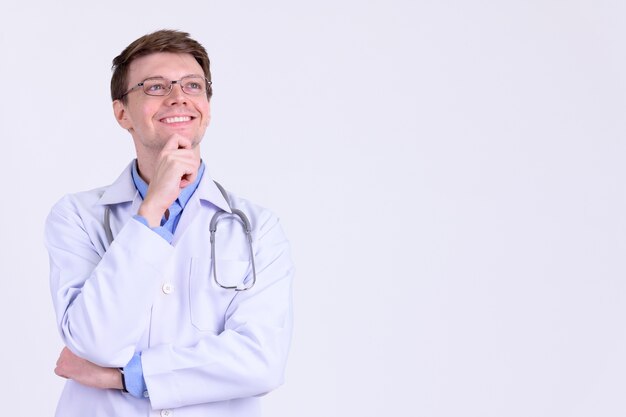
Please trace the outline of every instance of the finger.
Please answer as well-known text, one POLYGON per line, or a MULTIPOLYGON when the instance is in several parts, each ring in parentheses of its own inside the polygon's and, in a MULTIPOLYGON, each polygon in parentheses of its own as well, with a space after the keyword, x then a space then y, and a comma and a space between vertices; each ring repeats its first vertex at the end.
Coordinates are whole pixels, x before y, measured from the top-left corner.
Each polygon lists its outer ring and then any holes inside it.
POLYGON ((160 167, 164 170, 172 170, 171 173, 175 172, 179 175, 181 180, 184 179, 191 180, 192 183, 197 176, 200 164, 199 158, 194 154, 192 150, 184 149, 179 149, 162 156, 160 167))
POLYGON ((163 153, 168 153, 169 151, 173 151, 179 149, 180 149, 180 143, 182 139, 185 139, 181 136, 176 134, 174 136, 173 134, 165 144, 162 150, 163 153))
POLYGON ((175 173, 181 177, 191 175, 196 176, 200 163, 193 155, 189 155, 186 153, 191 151, 181 149, 164 156, 161 162, 160 167, 163 173, 171 172, 173 176, 175 173))
POLYGON ((181 177, 180 186, 181 189, 186 187, 193 183, 193 179, 188 178, 185 176, 184 175, 182 179, 181 177))
POLYGON ((67 379, 67 377, 65 373, 62 369, 61 367, 57 366, 54 370, 54 372, 56 375, 67 379))
POLYGON ((183 136, 178 134, 173 134, 170 138, 166 144, 163 149, 165 150, 188 149, 192 149, 192 144, 191 140, 183 136))
POLYGON ((197 176, 198 174, 198 170, 199 168, 196 163, 193 164, 188 166, 188 168, 185 173, 181 178, 180 187, 183 188, 196 181, 197 176))
POLYGON ((180 188, 184 188, 191 184, 195 181, 196 175, 195 173, 190 173, 192 174, 185 174, 181 179, 180 184, 180 188))
POLYGON ((185 137, 178 135, 177 136, 179 137, 178 146, 179 144, 178 149, 185 149, 189 150, 192 149, 192 141, 189 139, 185 137))

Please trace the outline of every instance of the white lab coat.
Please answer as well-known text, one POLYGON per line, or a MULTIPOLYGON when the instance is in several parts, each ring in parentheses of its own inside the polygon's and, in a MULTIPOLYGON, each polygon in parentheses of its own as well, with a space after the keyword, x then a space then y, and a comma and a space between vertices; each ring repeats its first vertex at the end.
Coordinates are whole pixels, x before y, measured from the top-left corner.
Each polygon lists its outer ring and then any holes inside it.
MULTIPOLYGON (((256 285, 250 291, 236 292, 218 287, 210 274, 211 265, 209 223, 217 208, 231 210, 206 171, 183 213, 171 244, 133 218, 142 200, 133 183, 130 165, 111 186, 63 197, 53 208, 46 222, 45 239, 51 263, 50 286, 59 329, 64 343, 77 355, 105 367, 124 367, 136 352, 142 352, 142 364, 150 399, 138 399, 120 391, 92 389, 68 379, 58 405, 58 417, 141 416, 240 416, 251 417, 261 415, 257 397, 281 385, 291 336, 292 318, 291 293, 293 270, 288 243, 275 216, 268 211, 229 194, 233 206, 245 212, 252 224, 257 275, 256 285), (111 207, 111 228, 115 239, 109 248, 103 225, 104 207, 111 207)), ((228 217, 218 224, 216 253, 218 278, 225 285, 250 280, 251 272, 245 235, 238 220, 228 217)))

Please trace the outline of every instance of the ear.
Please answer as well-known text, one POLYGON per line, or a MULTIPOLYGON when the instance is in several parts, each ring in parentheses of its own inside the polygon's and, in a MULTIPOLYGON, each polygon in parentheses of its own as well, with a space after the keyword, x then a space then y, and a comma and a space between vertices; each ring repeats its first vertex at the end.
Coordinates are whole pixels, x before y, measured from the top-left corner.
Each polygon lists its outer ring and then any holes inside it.
POLYGON ((118 99, 113 101, 113 109, 114 115, 119 125, 126 130, 132 129, 132 121, 130 120, 128 112, 125 105, 122 101, 118 99))

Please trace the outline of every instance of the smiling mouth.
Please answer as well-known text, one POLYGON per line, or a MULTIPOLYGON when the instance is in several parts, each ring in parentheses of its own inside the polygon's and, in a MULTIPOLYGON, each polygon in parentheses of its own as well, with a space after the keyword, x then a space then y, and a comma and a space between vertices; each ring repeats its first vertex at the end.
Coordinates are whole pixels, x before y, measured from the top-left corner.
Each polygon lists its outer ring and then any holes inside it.
POLYGON ((160 120, 162 121, 162 122, 167 124, 178 123, 186 122, 190 121, 194 118, 190 116, 178 116, 176 117, 168 117, 160 120))

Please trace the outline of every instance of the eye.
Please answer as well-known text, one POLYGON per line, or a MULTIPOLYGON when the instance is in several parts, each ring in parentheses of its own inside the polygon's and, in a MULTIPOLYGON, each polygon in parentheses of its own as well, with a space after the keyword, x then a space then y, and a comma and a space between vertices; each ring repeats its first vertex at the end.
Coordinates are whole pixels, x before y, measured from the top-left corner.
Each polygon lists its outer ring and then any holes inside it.
POLYGON ((194 93, 198 93, 204 91, 204 83, 201 79, 197 78, 192 78, 194 79, 189 79, 184 81, 183 85, 184 89, 188 92, 194 93))
POLYGON ((151 79, 145 80, 143 85, 145 93, 149 95, 166 95, 168 91, 170 86, 170 82, 164 79, 160 79, 151 79))
POLYGON ((154 92, 158 91, 163 90, 166 88, 165 83, 161 82, 152 82, 150 83, 146 83, 146 88, 150 91, 154 91, 154 92))

